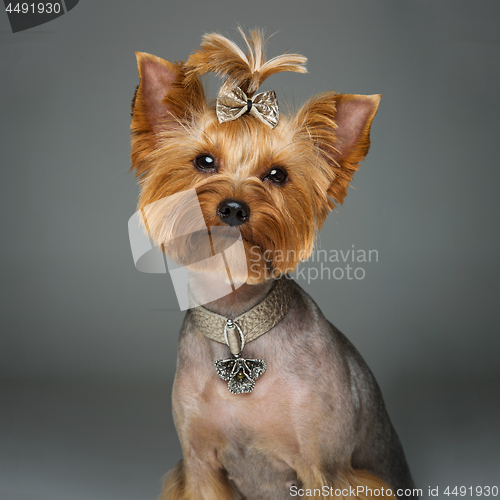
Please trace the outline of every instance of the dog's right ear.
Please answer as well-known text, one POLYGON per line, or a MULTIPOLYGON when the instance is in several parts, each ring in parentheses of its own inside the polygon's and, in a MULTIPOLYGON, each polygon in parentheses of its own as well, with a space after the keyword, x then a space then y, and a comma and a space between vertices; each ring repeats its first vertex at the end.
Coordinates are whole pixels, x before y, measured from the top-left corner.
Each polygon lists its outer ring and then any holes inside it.
POLYGON ((141 121, 153 131, 175 127, 177 123, 192 119, 194 114, 203 110, 205 101, 202 85, 197 78, 188 86, 183 85, 185 70, 182 63, 172 63, 150 54, 138 52, 136 54, 140 83, 136 90, 132 105, 132 128, 141 121))
POLYGON ((133 99, 131 112, 132 116, 131 128, 132 136, 132 168, 136 168, 136 176, 146 173, 145 162, 141 161, 150 151, 154 150, 159 135, 175 131, 189 125, 200 114, 206 109, 206 102, 200 79, 191 80, 190 85, 184 85, 185 71, 183 63, 171 63, 151 54, 136 52, 140 83, 137 88, 133 99))

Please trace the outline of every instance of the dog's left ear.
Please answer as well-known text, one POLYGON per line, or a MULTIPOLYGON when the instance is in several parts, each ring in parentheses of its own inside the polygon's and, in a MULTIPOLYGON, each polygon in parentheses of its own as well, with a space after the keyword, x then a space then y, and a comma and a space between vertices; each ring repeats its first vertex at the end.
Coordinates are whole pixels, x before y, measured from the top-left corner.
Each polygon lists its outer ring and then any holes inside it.
POLYGON ((304 105, 297 115, 297 125, 301 133, 308 136, 312 140, 322 156, 334 171, 335 178, 327 194, 341 204, 347 194, 347 188, 358 165, 368 153, 370 142, 370 127, 379 105, 381 95, 356 95, 327 93, 314 98, 304 105))

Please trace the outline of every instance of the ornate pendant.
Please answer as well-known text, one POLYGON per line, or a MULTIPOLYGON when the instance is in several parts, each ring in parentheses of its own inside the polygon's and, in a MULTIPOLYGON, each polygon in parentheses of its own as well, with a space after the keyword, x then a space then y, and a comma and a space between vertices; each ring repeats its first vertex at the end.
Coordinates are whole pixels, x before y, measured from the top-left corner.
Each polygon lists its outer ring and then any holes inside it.
POLYGON ((228 382, 228 389, 232 394, 250 393, 255 386, 255 380, 266 371, 266 364, 263 360, 257 359, 247 359, 236 357, 231 359, 220 359, 215 362, 215 366, 218 374, 222 379, 228 382))

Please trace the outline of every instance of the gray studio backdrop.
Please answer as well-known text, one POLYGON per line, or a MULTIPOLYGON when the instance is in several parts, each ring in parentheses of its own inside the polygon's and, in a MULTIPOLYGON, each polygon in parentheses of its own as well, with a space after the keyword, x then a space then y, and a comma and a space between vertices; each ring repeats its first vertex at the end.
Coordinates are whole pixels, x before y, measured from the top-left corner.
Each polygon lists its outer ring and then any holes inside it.
MULTIPOLYGON (((446 486, 498 485, 500 480, 499 437, 500 391, 498 305, 499 128, 500 98, 500 7, 497 1, 265 1, 243 2, 82 0, 71 12, 45 25, 12 35, 5 12, 0 13, 1 268, 0 397, 0 498, 7 500, 71 500, 156 499, 162 474, 181 457, 170 413, 170 390, 175 369, 177 335, 182 319, 169 276, 140 274, 133 266, 126 223, 134 211, 139 189, 129 169, 129 107, 138 80, 134 52, 145 51, 170 60, 181 60, 197 47, 204 31, 218 31, 237 39, 236 26, 264 26, 272 36, 268 51, 271 56, 292 49, 309 57, 308 75, 278 74, 265 84, 293 109, 317 92, 382 93, 381 105, 373 126, 371 152, 355 177, 344 206, 332 213, 320 234, 319 247, 328 250, 378 250, 378 260, 364 264, 364 280, 297 278, 328 316, 356 345, 378 378, 419 488, 440 487, 440 498, 446 486)), ((217 92, 216 79, 208 79, 211 96, 217 92)))

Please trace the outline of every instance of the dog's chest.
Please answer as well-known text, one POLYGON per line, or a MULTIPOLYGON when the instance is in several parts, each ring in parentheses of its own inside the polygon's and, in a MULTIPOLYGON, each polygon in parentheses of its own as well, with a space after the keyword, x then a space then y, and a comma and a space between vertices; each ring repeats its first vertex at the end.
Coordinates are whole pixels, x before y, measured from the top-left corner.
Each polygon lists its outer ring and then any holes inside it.
POLYGON ((248 394, 232 394, 227 388, 227 383, 220 379, 213 368, 213 373, 201 373, 196 368, 183 373, 178 373, 174 395, 174 403, 183 416, 182 420, 189 423, 189 435, 202 433, 205 442, 213 440, 208 436, 218 436, 219 443, 218 447, 223 445, 222 441, 229 443, 240 443, 242 447, 265 447, 272 442, 274 447, 282 447, 290 450, 297 448, 297 427, 302 424, 293 417, 303 413, 293 410, 295 406, 308 407, 309 393, 306 388, 296 384, 292 386, 285 376, 280 375, 279 368, 268 364, 268 369, 256 382, 255 388, 248 394))
POLYGON ((301 452, 300 429, 308 418, 302 411, 293 411, 295 406, 310 407, 307 391, 299 386, 286 390, 287 381, 271 366, 257 382, 252 393, 235 395, 228 391, 226 383, 215 376, 208 376, 202 391, 195 395, 201 386, 190 377, 195 376, 196 370, 190 373, 189 380, 184 379, 187 374, 178 374, 174 396, 176 412, 182 422, 177 425, 184 431, 192 451, 204 461, 223 468, 243 495, 259 495, 257 498, 279 500, 292 484, 298 484, 292 458, 301 452))
MULTIPOLYGON (((254 389, 249 394, 232 394, 228 389, 227 382, 221 379, 217 373, 214 364, 216 360, 230 356, 227 347, 207 339, 188 323, 182 333, 179 348, 179 361, 173 395, 174 413, 182 444, 202 453, 201 448, 221 450, 229 446, 235 446, 242 450, 262 450, 283 457, 292 456, 303 452, 310 424, 318 413, 324 410, 324 394, 318 394, 318 381, 316 371, 311 369, 312 364, 325 373, 333 368, 332 362, 320 354, 327 351, 325 341, 319 336, 300 341, 298 346, 286 336, 290 328, 288 319, 244 348, 243 354, 249 358, 264 359, 268 368, 256 381, 254 389)), ((325 376, 323 382, 323 392, 327 392, 331 398, 334 391, 331 384, 324 385, 325 376)), ((294 328, 305 329, 293 317, 294 328)))
POLYGON ((330 341, 316 324, 318 313, 313 314, 305 305, 297 304, 277 326, 245 347, 243 353, 245 357, 265 360, 267 370, 257 379, 253 392, 246 394, 233 394, 228 390, 227 383, 218 376, 214 364, 216 360, 230 357, 227 347, 208 339, 187 320, 181 333, 179 348, 179 360, 173 395, 174 415, 185 458, 196 457, 194 462, 207 465, 212 469, 224 469, 244 496, 263 500, 289 498, 290 486, 298 483, 296 471, 308 460, 322 452, 323 440, 319 439, 317 429, 329 426, 328 431, 333 435, 339 434, 340 430, 331 428, 333 422, 341 422, 332 410, 345 408, 343 393, 339 388, 340 372, 333 376, 340 368, 330 341), (320 420, 317 415, 328 415, 327 421, 320 420))

